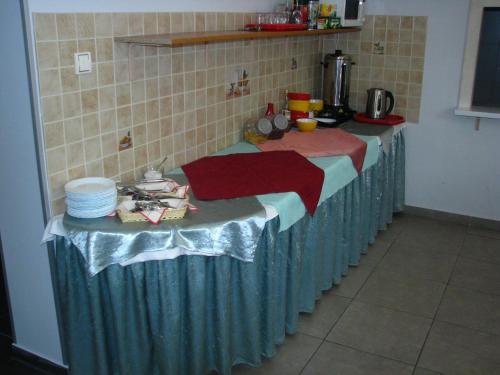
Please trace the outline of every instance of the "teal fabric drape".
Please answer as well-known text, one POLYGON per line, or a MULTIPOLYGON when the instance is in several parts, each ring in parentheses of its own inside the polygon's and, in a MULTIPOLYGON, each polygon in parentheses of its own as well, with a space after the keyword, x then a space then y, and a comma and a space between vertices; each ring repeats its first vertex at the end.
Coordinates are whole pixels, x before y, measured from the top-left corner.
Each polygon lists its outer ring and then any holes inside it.
POLYGON ((87 275, 83 258, 71 242, 58 236, 56 247, 56 285, 65 354, 72 374, 206 374, 212 369, 230 375, 232 364, 243 363, 259 366, 263 357, 272 357, 286 334, 296 333, 299 311, 312 311, 322 291, 340 283, 343 275, 348 275, 348 266, 357 265, 368 244, 374 241, 378 230, 384 229, 391 220, 393 212, 401 210, 404 202, 404 134, 398 133, 388 154, 381 153, 377 163, 322 204, 313 217, 306 215, 286 231, 279 232, 279 218, 267 222, 258 245, 253 263, 245 263, 229 257, 182 256, 172 260, 138 263, 125 267, 114 264, 91 278, 87 275))

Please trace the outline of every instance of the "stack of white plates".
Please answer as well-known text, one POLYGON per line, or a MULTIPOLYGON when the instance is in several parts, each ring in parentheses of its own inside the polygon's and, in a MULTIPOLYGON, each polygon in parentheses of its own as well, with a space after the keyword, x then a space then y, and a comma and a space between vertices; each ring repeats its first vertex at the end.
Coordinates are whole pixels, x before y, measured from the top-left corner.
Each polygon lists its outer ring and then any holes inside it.
POLYGON ((115 182, 110 179, 98 177, 89 177, 70 181, 65 186, 67 211, 69 215, 79 218, 95 218, 105 216, 111 213, 115 210, 117 202, 117 192, 115 182))

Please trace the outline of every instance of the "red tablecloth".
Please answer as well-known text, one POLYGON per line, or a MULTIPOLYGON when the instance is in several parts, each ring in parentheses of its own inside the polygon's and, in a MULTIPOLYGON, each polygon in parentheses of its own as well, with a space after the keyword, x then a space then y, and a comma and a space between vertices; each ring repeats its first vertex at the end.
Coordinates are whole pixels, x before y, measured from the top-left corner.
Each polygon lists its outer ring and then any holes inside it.
POLYGON ((225 199, 271 193, 290 192, 295 192, 299 195, 308 211, 311 215, 315 212, 322 189, 324 177, 324 171, 293 150, 266 152, 233 154, 222 156, 215 156, 202 158, 185 165, 182 168, 188 179, 195 197, 200 200, 208 200, 225 199))

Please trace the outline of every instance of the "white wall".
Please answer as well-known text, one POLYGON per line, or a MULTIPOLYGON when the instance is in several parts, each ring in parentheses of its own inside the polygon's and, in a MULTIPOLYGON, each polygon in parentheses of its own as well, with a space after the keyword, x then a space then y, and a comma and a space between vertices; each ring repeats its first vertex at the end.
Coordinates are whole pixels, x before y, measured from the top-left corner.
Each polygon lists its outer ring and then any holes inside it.
POLYGON ((223 12, 262 11, 270 11, 276 0, 217 0, 213 1, 205 0, 183 0, 179 1, 169 0, 95 0, 78 1, 58 0, 28 0, 32 12, 135 12, 166 12, 189 11, 223 12))
POLYGON ((45 228, 41 193, 33 124, 32 104, 30 94, 29 68, 26 56, 23 17, 19 0, 0 1, 0 44, 4 53, 0 62, 0 69, 3 73, 0 88, 0 199, 1 203, 0 218, 0 226, 4 266, 11 308, 15 343, 18 347, 46 358, 57 363, 62 363, 62 359, 49 265, 48 251, 46 246, 39 246, 45 228))
POLYGON ((414 206, 490 219, 500 220, 500 120, 492 120, 482 119, 479 132, 474 129, 474 119, 454 115, 453 111, 458 101, 469 4, 469 0, 368 0, 368 14, 428 16, 428 27, 420 123, 408 126, 406 134, 407 148, 407 167, 406 204, 414 206))
MULTIPOLYGON (((1 1, 0 2, 0 38, 3 47, 10 51, 0 63, 1 71, 9 71, 0 88, 0 146, 1 165, 0 174, 0 195, 8 198, 2 200, 3 209, 0 214, 2 248, 14 330, 16 346, 59 364, 63 363, 56 315, 47 248, 40 245, 44 227, 43 210, 36 161, 37 156, 32 126, 33 122, 30 104, 28 72, 25 59, 24 40, 21 11, 18 0, 1 1), (19 201, 9 197, 23 197, 19 201)), ((112 12, 197 11, 268 11, 272 9, 273 0, 218 0, 213 2, 202 0, 185 0, 181 1, 165 0, 90 0, 82 1, 54 0, 25 0, 29 13, 42 12, 112 12)), ((33 28, 28 21, 28 30, 33 28)))

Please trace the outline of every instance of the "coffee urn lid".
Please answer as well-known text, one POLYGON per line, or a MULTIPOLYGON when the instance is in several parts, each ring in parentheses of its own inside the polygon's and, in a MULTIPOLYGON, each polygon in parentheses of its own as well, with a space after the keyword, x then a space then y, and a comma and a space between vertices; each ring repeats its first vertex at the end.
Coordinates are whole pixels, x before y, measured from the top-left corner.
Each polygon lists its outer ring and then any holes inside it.
POLYGON ((351 57, 348 55, 344 55, 342 52, 342 50, 335 50, 335 53, 333 54, 327 54, 325 59, 326 59, 327 63, 328 61, 345 60, 351 60, 351 57))

